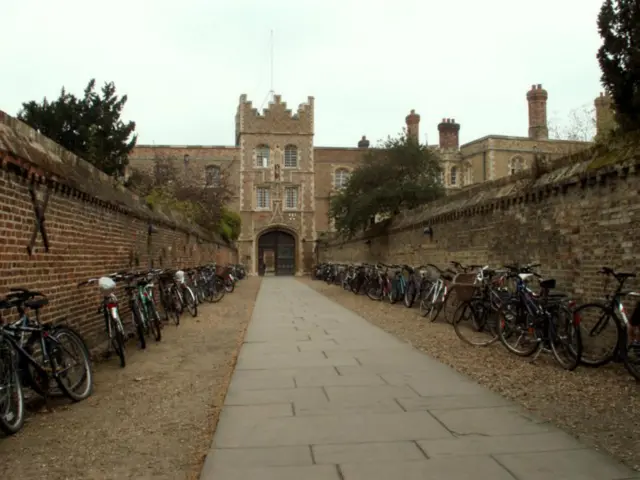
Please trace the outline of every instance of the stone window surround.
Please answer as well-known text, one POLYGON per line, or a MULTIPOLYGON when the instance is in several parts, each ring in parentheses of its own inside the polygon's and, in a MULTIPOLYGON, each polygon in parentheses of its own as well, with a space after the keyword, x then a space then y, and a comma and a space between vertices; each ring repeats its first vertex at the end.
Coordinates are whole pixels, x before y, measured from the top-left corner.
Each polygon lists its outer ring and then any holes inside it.
POLYGON ((349 178, 352 172, 352 169, 348 167, 342 166, 337 166, 333 169, 332 176, 332 186, 333 190, 339 190, 344 187, 342 186, 337 186, 337 184, 336 184, 338 172, 347 172, 349 178))
POLYGON ((288 144, 284 146, 283 161, 283 169, 295 169, 299 168, 299 160, 300 162, 299 154, 299 149, 296 145, 292 144, 288 144), (295 165, 287 165, 287 160, 288 152, 292 152, 292 154, 290 153, 290 157, 292 156, 295 161, 295 165))
POLYGON ((253 166, 256 168, 263 168, 265 169, 271 167, 271 150, 268 144, 262 143, 256 146, 254 150, 253 159, 253 166), (258 162, 259 157, 262 152, 262 157, 266 159, 266 165, 258 162))
POLYGON ((513 175, 518 173, 526 169, 527 167, 526 163, 524 159, 521 155, 514 155, 509 161, 509 166, 508 164, 509 171, 509 175, 513 175))
POLYGON ((212 164, 205 166, 205 187, 215 187, 219 186, 222 175, 222 171, 220 165, 212 164))
POLYGON ((449 182, 451 186, 457 186, 458 184, 458 167, 454 165, 450 167, 449 172, 449 182))
POLYGON ((289 186, 284 186, 284 200, 283 209, 287 211, 295 211, 300 209, 299 205, 300 201, 300 187, 297 185, 293 185, 289 186), (288 192, 295 191, 294 198, 295 196, 295 204, 292 208, 288 204, 288 192))
POLYGON ((271 210, 271 187, 258 185, 254 189, 254 200, 255 210, 260 211, 267 211, 271 210), (265 194, 265 198, 266 206, 262 207, 259 204, 259 192, 264 190, 265 194))

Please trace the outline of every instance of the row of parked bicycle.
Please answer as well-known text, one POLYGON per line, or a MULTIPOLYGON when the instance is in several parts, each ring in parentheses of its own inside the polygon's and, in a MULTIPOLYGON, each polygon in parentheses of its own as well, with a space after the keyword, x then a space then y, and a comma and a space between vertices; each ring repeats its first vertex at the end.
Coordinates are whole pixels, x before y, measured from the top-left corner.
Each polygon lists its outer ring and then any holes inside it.
POLYGON ((451 324, 460 339, 473 346, 487 346, 499 341, 514 355, 536 359, 543 352, 549 352, 564 369, 573 370, 580 365, 596 367, 613 362, 623 363, 628 372, 640 382, 640 292, 625 289, 625 283, 636 277, 635 273, 615 271, 612 267, 603 267, 599 272, 605 279, 605 291, 602 300, 578 305, 568 294, 555 291, 557 280, 543 277, 537 270, 540 264, 518 265, 506 265, 500 268, 478 265, 466 265, 453 261, 450 268, 442 269, 432 264, 413 267, 408 265, 362 264, 355 265, 326 263, 315 266, 311 274, 314 279, 338 285, 357 294, 364 294, 376 301, 385 300, 393 304, 402 300, 405 307, 410 308, 417 304, 421 315, 433 323, 441 316, 451 324), (636 303, 630 316, 623 302, 630 300, 636 303), (533 280, 537 280, 539 288, 532 287, 533 280))
MULTIPOLYGON (((11 288, 8 294, 0 300, 0 430, 10 435, 18 432, 24 424, 25 410, 23 388, 27 387, 43 397, 48 404, 49 397, 59 391, 75 402, 88 398, 93 390, 93 376, 89 350, 85 341, 77 330, 64 323, 42 323, 39 310, 50 302, 42 293, 24 288, 11 288), (17 319, 5 322, 1 314, 8 311, 10 315, 17 311, 17 319)), ((245 277, 245 269, 241 264, 224 267, 209 264, 184 270, 160 269, 132 272, 118 272, 80 282, 77 286, 98 285, 101 298, 98 313, 103 316, 109 347, 117 354, 121 368, 126 366, 126 339, 130 336, 137 336, 141 348, 146 348, 146 337, 153 336, 156 342, 161 340, 164 323, 179 325, 183 312, 188 311, 194 318, 198 313, 198 305, 205 301, 217 303, 227 293, 233 292, 237 281, 245 277), (132 324, 124 323, 122 314, 127 306, 132 324), (119 300, 116 294, 119 287, 126 298, 126 303, 119 300), (129 335, 127 329, 134 332, 129 335)))

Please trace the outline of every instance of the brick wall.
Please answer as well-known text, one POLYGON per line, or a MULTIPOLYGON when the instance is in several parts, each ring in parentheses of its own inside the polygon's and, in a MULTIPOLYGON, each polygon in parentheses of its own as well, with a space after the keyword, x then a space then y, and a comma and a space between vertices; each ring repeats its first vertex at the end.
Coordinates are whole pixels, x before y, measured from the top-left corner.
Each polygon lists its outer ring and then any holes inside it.
POLYGON ((535 180, 526 172, 517 176, 473 186, 423 209, 402 215, 386 225, 377 225, 378 231, 370 231, 355 239, 345 242, 334 240, 320 250, 320 259, 328 261, 406 263, 413 265, 432 263, 445 267, 452 260, 468 263, 481 263, 496 267, 511 262, 541 262, 543 274, 558 279, 558 287, 583 299, 602 297, 603 279, 597 272, 604 265, 634 271, 640 258, 640 181, 635 164, 640 165, 640 157, 599 167, 603 160, 597 158, 561 167, 535 180), (431 227, 433 236, 423 233, 427 226, 431 227))
MULTIPOLYGON (((71 324, 80 330, 91 347, 105 337, 103 319, 95 313, 101 298, 95 288, 76 288, 77 282, 106 273, 140 267, 187 267, 213 261, 223 263, 236 261, 236 251, 219 238, 186 223, 181 217, 170 211, 151 211, 134 194, 114 184, 109 177, 15 119, 0 111, 0 254, 0 295, 5 294, 10 287, 19 286, 40 291, 49 296, 50 304, 43 311, 43 320, 47 321, 67 316, 71 324), (42 237, 39 232, 34 253, 30 256, 27 251, 36 218, 29 190, 33 184, 41 202, 46 190, 50 187, 50 195, 45 214, 45 226, 50 246, 49 252, 44 251, 42 237)), ((128 312, 124 309, 123 318, 129 321, 128 312)))

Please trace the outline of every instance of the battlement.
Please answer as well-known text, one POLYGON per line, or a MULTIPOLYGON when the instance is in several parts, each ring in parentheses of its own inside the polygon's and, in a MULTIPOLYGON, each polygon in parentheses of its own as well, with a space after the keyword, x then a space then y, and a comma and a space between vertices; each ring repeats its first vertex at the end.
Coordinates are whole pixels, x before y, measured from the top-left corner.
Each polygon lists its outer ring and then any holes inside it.
POLYGON ((236 114, 238 134, 266 134, 270 133, 281 134, 314 134, 314 96, 309 96, 306 103, 301 103, 295 113, 287 107, 287 103, 282 101, 281 95, 274 95, 273 99, 262 112, 253 107, 253 103, 248 99, 246 94, 242 94, 239 100, 238 113, 236 114))

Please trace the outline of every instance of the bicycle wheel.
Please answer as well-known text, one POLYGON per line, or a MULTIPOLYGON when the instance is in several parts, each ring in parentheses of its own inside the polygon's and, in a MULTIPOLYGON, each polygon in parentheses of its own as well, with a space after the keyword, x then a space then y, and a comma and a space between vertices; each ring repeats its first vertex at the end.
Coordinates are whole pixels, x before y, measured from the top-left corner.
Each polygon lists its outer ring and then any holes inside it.
POLYGON ((580 363, 580 359, 582 354, 582 345, 580 328, 574 320, 573 312, 567 306, 559 306, 557 311, 551 315, 548 334, 552 353, 557 362, 565 369, 569 371, 575 370, 580 363))
POLYGON ((640 382, 640 346, 636 344, 628 345, 628 335, 625 334, 623 339, 625 347, 622 353, 622 357, 623 363, 628 372, 635 378, 635 380, 640 382))
POLYGON ((12 435, 20 431, 24 424, 25 415, 24 400, 24 396, 19 374, 11 345, 6 341, 2 340, 0 343, 0 428, 6 435, 12 435))
POLYGON ((405 307, 410 308, 412 307, 415 300, 416 292, 416 287, 414 282, 410 281, 406 287, 406 290, 404 296, 404 303, 405 307))
POLYGON ((235 288, 235 282, 231 280, 228 278, 226 278, 224 282, 225 289, 227 293, 233 293, 233 292, 235 288))
POLYGON ((536 328, 529 328, 528 318, 523 315, 519 315, 514 311, 506 306, 504 306, 499 310, 498 319, 498 331, 500 340, 507 350, 516 355, 524 357, 528 357, 536 353, 538 349, 542 347, 542 343, 538 338, 536 332, 536 328), (517 340, 515 346, 508 342, 513 339, 517 340), (519 348, 520 344, 524 347, 519 348))
POLYGON ((184 297, 187 308, 190 314, 195 318, 198 313, 196 299, 194 294, 190 287, 186 286, 184 293, 184 297))
POLYGON ((370 282, 366 287, 367 296, 372 300, 377 301, 381 300, 383 291, 379 280, 376 279, 370 282))
POLYGON ((145 323, 143 319, 143 314, 144 315, 138 302, 136 300, 131 309, 132 310, 133 320, 140 343, 140 349, 146 349, 146 342, 144 332, 144 327, 145 323))
POLYGON ((153 335, 156 342, 160 341, 162 337, 161 329, 162 325, 160 317, 154 302, 149 302, 147 305, 148 319, 147 323, 153 335))
POLYGON ((111 342, 113 348, 120 360, 120 365, 122 369, 126 366, 125 349, 125 335, 123 326, 120 320, 118 318, 117 320, 110 317, 111 329, 112 333, 111 342))
POLYGON ((433 307, 436 293, 436 283, 429 285, 428 289, 425 289, 422 293, 419 306, 419 312, 422 317, 427 317, 433 307))
POLYGON ((56 382, 64 394, 73 401, 77 402, 86 399, 91 395, 93 387, 93 377, 89 352, 83 339, 77 332, 67 326, 56 326, 50 336, 49 352, 55 361, 56 382), (76 369, 79 374, 77 380, 72 380, 69 374, 76 369))
POLYGON ((221 277, 216 277, 211 280, 208 287, 210 296, 209 302, 213 303, 217 303, 224 297, 226 292, 224 286, 224 282, 221 277))
POLYGON ((581 363, 586 366, 595 367, 603 366, 613 360, 619 345, 625 345, 621 340, 622 335, 626 337, 625 329, 619 323, 616 316, 609 306, 599 303, 590 303, 579 306, 574 310, 573 315, 579 321, 581 334, 582 348, 581 363))
POLYGON ((464 342, 474 346, 487 346, 495 343, 498 339, 498 331, 489 319, 491 312, 483 302, 479 300, 469 300, 460 303, 453 315, 452 321, 455 333, 464 342))

